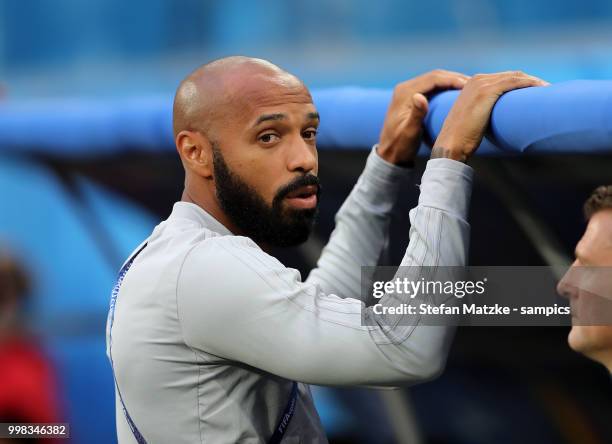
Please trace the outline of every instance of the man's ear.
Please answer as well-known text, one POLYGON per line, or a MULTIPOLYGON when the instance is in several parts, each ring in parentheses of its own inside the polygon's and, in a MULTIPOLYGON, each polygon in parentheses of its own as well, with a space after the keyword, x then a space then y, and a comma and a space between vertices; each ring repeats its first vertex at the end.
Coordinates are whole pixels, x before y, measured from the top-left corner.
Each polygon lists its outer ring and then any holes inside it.
POLYGON ((177 150, 185 168, 196 173, 198 175, 207 179, 213 177, 212 152, 212 146, 207 137, 196 131, 183 130, 177 134, 175 141, 177 150))

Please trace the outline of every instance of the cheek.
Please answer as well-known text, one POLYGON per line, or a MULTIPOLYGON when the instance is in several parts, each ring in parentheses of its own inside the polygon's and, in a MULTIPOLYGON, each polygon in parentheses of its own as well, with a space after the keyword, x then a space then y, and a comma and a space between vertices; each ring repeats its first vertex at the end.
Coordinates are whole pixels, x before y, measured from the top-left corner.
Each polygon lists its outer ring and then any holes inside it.
POLYGON ((258 162, 250 172, 252 183, 256 184, 258 192, 265 200, 267 204, 272 205, 273 200, 280 189, 284 187, 296 177, 287 171, 286 165, 282 160, 281 156, 270 155, 258 162))
POLYGON ((261 172, 259 176, 252 178, 257 184, 257 189, 261 196, 263 197, 267 204, 271 206, 279 190, 287 184, 291 179, 274 170, 267 170, 261 172))
POLYGON ((239 175, 241 179, 257 192, 265 201, 269 205, 271 205, 274 197, 279 188, 286 183, 281 180, 283 173, 272 156, 268 157, 262 156, 251 156, 236 162, 233 171, 239 175))

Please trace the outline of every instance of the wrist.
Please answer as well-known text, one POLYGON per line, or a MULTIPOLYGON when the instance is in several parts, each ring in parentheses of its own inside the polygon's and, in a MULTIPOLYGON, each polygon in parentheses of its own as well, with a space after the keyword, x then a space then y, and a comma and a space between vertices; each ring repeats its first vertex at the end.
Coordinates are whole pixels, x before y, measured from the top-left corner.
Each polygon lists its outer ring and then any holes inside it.
POLYGON ((380 143, 376 145, 376 151, 379 156, 384 160, 392 164, 403 167, 414 167, 414 155, 406 155, 405 153, 399 154, 397 149, 395 149, 390 145, 384 145, 380 143))
POLYGON ((456 148, 448 148, 444 146, 436 144, 432 149, 430 159, 439 158, 446 158, 454 160, 461 162, 466 163, 468 159, 468 155, 461 150, 456 148))

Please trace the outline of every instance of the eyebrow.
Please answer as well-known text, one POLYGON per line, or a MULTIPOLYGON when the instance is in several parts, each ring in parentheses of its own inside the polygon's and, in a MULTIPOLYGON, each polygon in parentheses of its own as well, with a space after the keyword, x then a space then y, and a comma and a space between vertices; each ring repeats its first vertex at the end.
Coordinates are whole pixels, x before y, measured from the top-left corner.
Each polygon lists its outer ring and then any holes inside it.
POLYGON ((282 120, 287 118, 287 115, 283 113, 277 113, 273 114, 266 114, 259 116, 255 123, 252 127, 255 127, 266 121, 275 120, 282 120))
MULTIPOLYGON (((272 114, 266 114, 259 116, 253 126, 256 127, 262 123, 268 121, 275 121, 287 119, 287 115, 283 113, 274 113, 272 114)), ((320 116, 318 112, 311 112, 306 114, 307 120, 320 120, 320 116)))
POLYGON ((308 120, 320 120, 320 116, 318 112, 310 112, 309 114, 308 112, 306 116, 308 120))

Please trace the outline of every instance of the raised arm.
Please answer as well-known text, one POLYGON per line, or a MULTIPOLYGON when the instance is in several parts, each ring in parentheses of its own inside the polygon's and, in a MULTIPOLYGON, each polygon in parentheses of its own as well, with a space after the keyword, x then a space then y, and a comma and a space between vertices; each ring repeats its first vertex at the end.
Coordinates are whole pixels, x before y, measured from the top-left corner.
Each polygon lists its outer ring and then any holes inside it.
POLYGON ((402 83, 395 88, 378 144, 368 158, 366 166, 357 183, 337 214, 335 220, 336 226, 317 264, 308 277, 307 282, 318 284, 324 292, 337 294, 345 297, 360 298, 360 267, 377 265, 387 241, 389 225, 398 195, 411 177, 413 160, 421 143, 422 123, 428 108, 427 100, 424 95, 434 90, 463 87, 468 77, 458 73, 436 70, 402 83))

